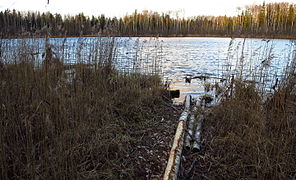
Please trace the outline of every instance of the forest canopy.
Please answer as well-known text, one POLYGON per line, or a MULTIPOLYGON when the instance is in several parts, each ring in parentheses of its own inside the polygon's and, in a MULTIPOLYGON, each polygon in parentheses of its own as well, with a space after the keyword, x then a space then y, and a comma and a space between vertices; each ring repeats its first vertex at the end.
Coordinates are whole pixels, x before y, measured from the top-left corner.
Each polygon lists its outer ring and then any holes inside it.
POLYGON ((286 3, 262 3, 264 4, 247 6, 236 16, 197 16, 189 18, 182 18, 173 16, 169 13, 161 13, 148 11, 136 12, 119 18, 115 17, 111 18, 104 15, 88 17, 82 13, 73 16, 69 15, 53 14, 49 12, 45 13, 35 12, 21 12, 14 10, 6 10, 0 12, 0 33, 1 37, 56 36, 89 36, 93 35, 114 36, 208 36, 245 36, 250 37, 254 36, 283 37, 295 37, 296 31, 295 27, 296 19, 296 4, 286 3))

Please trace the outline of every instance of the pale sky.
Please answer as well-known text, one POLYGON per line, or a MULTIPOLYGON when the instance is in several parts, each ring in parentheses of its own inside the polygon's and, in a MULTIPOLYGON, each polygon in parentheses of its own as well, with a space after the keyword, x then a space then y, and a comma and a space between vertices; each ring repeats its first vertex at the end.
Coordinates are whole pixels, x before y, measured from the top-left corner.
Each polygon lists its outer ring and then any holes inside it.
MULTIPOLYGON (((27 10, 44 12, 49 11, 52 13, 71 14, 76 14, 82 12, 86 15, 93 15, 97 16, 101 14, 111 17, 115 16, 119 17, 127 14, 131 14, 136 9, 140 12, 143 10, 155 11, 160 12, 176 11, 180 11, 179 16, 182 17, 189 17, 199 15, 226 15, 231 16, 237 14, 237 7, 243 7, 246 5, 258 4, 262 4, 263 0, 177 0, 108 0, 48 0, 51 2, 47 6, 47 0, 0 0, 0 11, 7 9, 14 9, 23 11, 27 11, 27 10)), ((292 3, 296 3, 296 0, 265 0, 266 3, 271 2, 281 2, 283 1, 292 3)))

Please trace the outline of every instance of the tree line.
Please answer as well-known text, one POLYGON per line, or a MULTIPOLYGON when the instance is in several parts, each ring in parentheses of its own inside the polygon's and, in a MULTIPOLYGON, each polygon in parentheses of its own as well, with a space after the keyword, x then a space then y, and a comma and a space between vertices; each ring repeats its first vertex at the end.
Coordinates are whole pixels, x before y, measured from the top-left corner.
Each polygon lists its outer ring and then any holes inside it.
POLYGON ((247 6, 243 9, 235 16, 197 16, 189 18, 181 18, 170 13, 161 13, 148 11, 136 12, 119 18, 115 17, 111 18, 103 15, 97 16, 86 16, 82 13, 74 16, 69 15, 63 16, 60 14, 33 12, 21 12, 14 10, 6 10, 0 12, 0 36, 5 37, 30 36, 74 36, 97 35, 124 36, 202 36, 206 35, 221 36, 269 36, 280 37, 284 36, 291 37, 296 37, 296 31, 295 27, 296 21, 296 4, 284 3, 262 3, 264 4, 247 6))

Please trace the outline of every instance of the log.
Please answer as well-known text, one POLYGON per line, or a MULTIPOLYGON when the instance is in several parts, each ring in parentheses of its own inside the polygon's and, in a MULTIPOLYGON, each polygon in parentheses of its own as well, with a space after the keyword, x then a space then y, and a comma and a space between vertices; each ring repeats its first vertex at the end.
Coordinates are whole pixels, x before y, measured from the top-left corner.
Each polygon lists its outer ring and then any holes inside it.
POLYGON ((192 143, 194 140, 194 126, 196 121, 195 114, 197 112, 197 108, 198 107, 194 106, 189 119, 187 131, 185 138, 185 148, 186 150, 190 150, 191 148, 192 143))
POLYGON ((185 98, 185 103, 184 101, 185 107, 184 111, 190 111, 190 109, 191 99, 192 99, 190 95, 187 95, 185 98))
POLYGON ((193 136, 194 140, 193 138, 193 151, 195 152, 200 151, 201 147, 201 135, 202 127, 204 119, 204 114, 203 116, 205 109, 205 103, 204 99, 200 99, 202 100, 196 102, 196 107, 199 107, 201 111, 201 113, 198 117, 196 124, 196 127, 194 132, 195 132, 193 136))
POLYGON ((190 150, 191 149, 191 145, 193 140, 194 135, 193 134, 194 128, 193 130, 195 119, 195 115, 192 113, 190 116, 190 118, 188 124, 187 132, 185 138, 185 148, 186 150, 190 150))
POLYGON ((197 126, 195 132, 193 146, 193 151, 195 152, 200 151, 201 147, 201 135, 202 127, 204 116, 202 115, 200 115, 197 122, 197 126))
MULTIPOLYGON (((188 130, 185 137, 185 145, 186 149, 188 148, 190 149, 193 132, 193 129, 194 119, 191 119, 190 117, 190 121, 189 121, 187 130, 188 130)), ((190 95, 187 95, 185 98, 185 107, 184 111, 190 111, 190 109, 191 99, 192 99, 190 95)), ((192 115, 189 116, 192 117, 192 115)))
POLYGON ((189 113, 190 107, 191 96, 186 96, 185 99, 185 106, 184 110, 180 116, 178 124, 173 143, 169 156, 168 162, 167 164, 163 178, 165 180, 174 180, 178 178, 179 167, 181 162, 182 151, 184 142, 184 137, 186 126, 186 122, 188 119, 190 112, 189 113))

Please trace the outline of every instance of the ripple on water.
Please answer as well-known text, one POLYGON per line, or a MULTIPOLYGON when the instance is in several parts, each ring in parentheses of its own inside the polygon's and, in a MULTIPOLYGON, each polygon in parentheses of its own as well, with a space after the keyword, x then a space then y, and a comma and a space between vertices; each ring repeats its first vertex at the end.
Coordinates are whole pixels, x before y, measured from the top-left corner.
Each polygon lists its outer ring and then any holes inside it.
MULTIPOLYGON (((155 70, 155 64, 159 63, 159 65, 162 69, 164 80, 168 79, 171 80, 171 89, 181 89, 181 98, 177 101, 181 102, 186 94, 190 94, 194 96, 199 96, 205 93, 203 87, 205 82, 194 79, 190 85, 185 83, 184 77, 189 76, 205 75, 213 77, 221 77, 226 74, 236 73, 235 69, 236 63, 241 60, 243 39, 235 39, 230 48, 229 46, 231 38, 211 38, 201 37, 199 38, 117 38, 117 64, 114 66, 120 71, 131 71, 136 63, 132 63, 137 59, 142 69, 141 72, 150 73, 151 70, 155 70), (232 71, 228 71, 229 67, 232 71)), ((249 68, 245 68, 243 74, 249 74, 253 71, 257 70, 263 60, 266 47, 272 47, 272 61, 268 75, 268 83, 272 83, 272 79, 282 77, 282 73, 286 66, 287 62, 291 56, 292 46, 289 40, 271 40, 267 46, 266 42, 261 39, 246 39, 243 51, 243 64, 249 68)), ((81 59, 86 62, 90 62, 94 59, 98 59, 93 52, 90 57, 88 53, 97 49, 93 46, 97 39, 95 38, 69 38, 64 42, 64 38, 52 38, 49 43, 56 47, 57 54, 64 59, 66 63, 73 63, 77 62, 77 58, 81 59), (79 56, 76 54, 79 47, 81 52, 79 56), (67 50, 61 51, 62 46, 67 50), (82 42, 83 46, 79 46, 82 42)), ((17 49, 17 44, 27 41, 29 45, 31 44, 33 50, 42 54, 44 51, 44 45, 45 39, 39 38, 37 39, 30 39, 22 40, 18 39, 2 40, 5 45, 1 47, 2 53, 2 58, 7 61, 14 59, 14 52, 13 48, 17 49)), ((100 40, 108 42, 108 38, 100 38, 100 40)), ((37 58, 41 59, 41 55, 37 58)), ((254 77, 258 76, 255 73, 254 77)))

